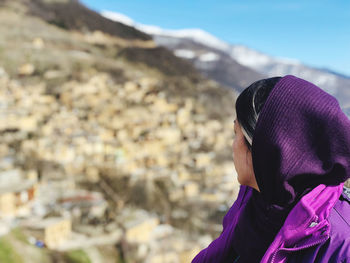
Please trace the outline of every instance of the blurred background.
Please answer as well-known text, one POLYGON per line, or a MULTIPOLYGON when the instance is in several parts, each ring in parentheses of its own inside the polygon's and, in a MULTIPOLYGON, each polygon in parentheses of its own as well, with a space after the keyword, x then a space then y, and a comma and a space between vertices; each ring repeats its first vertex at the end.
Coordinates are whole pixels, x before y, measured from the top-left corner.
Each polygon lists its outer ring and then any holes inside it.
POLYGON ((291 74, 309 80, 337 98, 346 114, 350 115, 350 3, 346 1, 263 1, 178 1, 142 0, 128 1, 86 0, 0 0, 0 262, 137 263, 187 263, 221 233, 223 217, 235 200, 239 189, 232 158, 233 125, 236 96, 252 82, 262 78, 291 74))

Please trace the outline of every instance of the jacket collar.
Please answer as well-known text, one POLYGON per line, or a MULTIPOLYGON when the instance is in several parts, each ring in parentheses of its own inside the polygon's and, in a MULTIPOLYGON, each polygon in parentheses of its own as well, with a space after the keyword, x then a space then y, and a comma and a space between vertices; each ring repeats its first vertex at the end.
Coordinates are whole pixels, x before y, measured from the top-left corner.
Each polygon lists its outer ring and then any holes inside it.
POLYGON ((304 196, 300 200, 291 211, 287 217, 284 224, 276 236, 274 240, 266 252, 261 262, 280 262, 275 260, 279 250, 291 251, 299 250, 321 243, 329 238, 330 232, 330 225, 328 218, 331 210, 339 198, 342 192, 344 183, 339 184, 341 185, 332 186, 328 186, 321 184, 304 196))

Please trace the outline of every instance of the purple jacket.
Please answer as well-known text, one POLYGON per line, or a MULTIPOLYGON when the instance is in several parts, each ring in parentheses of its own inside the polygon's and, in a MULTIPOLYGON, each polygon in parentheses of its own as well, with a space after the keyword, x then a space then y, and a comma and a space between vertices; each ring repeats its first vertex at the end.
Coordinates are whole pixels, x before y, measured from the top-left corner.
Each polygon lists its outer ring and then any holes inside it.
MULTIPOLYGON (((350 190, 341 184, 337 186, 331 186, 319 185, 301 199, 289 214, 284 224, 262 259, 261 263, 300 262, 318 262, 322 263, 337 262, 350 262, 350 190)), ((207 248, 202 250, 193 260, 192 263, 214 263, 227 262, 220 260, 227 257, 220 252, 225 251, 220 244, 226 243, 225 240, 230 240, 238 218, 240 214, 251 195, 252 191, 251 187, 241 185, 237 199, 223 219, 223 230, 220 236, 211 243, 207 248)))
POLYGON ((350 232, 349 221, 350 215, 349 200, 342 192, 344 182, 350 178, 350 120, 341 109, 337 99, 310 82, 288 74, 278 81, 269 94, 259 114, 255 128, 252 143, 252 162, 259 191, 246 186, 241 186, 238 198, 225 216, 223 222, 223 230, 220 236, 194 258, 193 263, 231 263, 238 256, 238 263, 246 262, 253 263, 257 261, 266 262, 350 262, 350 232))

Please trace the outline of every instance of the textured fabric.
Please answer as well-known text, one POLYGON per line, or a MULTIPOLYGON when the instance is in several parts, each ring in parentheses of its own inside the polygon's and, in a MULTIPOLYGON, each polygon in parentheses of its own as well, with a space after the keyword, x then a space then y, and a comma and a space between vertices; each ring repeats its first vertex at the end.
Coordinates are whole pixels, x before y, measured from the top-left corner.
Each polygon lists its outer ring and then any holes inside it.
MULTIPOLYGON (((330 219, 334 220, 338 217, 332 216, 333 206, 337 204, 344 181, 350 177, 350 121, 342 111, 337 100, 332 96, 311 83, 291 75, 287 75, 280 80, 272 90, 260 113, 253 138, 252 153, 254 171, 260 192, 249 187, 241 186, 239 197, 224 218, 222 234, 194 258, 193 263, 206 262, 233 262, 233 250, 241 256, 238 262, 259 262, 264 255, 263 262, 270 262, 275 254, 274 262, 283 262, 289 258, 306 250, 313 252, 311 248, 306 249, 302 246, 308 246, 316 240, 321 244, 327 240, 338 240, 341 244, 343 236, 331 231, 332 223, 327 223, 330 219), (322 225, 317 222, 317 227, 310 228, 313 232, 297 219, 302 213, 307 220, 322 220, 322 225), (305 214, 305 199, 317 197, 317 202, 312 204, 318 207, 315 211, 311 205, 305 214), (298 238, 287 240, 286 230, 291 228, 298 238), (285 252, 292 246, 300 246, 295 251, 285 252)), ((324 246, 318 253, 328 253, 324 246)), ((329 248, 330 253, 338 253, 329 248)))
POLYGON ((234 250, 240 255, 240 262, 259 262, 262 257, 275 236, 282 226, 286 217, 288 214, 289 210, 287 209, 282 210, 272 209, 260 198, 260 194, 254 189, 252 189, 252 197, 249 199, 245 208, 240 215, 238 222, 234 229, 232 242, 234 250), (254 242, 242 242, 245 238, 254 239, 254 242))
MULTIPOLYGON (((339 187, 331 187, 322 185, 304 197, 294 208, 293 213, 298 218, 291 218, 292 225, 285 223, 277 235, 275 240, 280 240, 271 244, 265 255, 264 262, 281 263, 279 262, 298 263, 302 262, 311 263, 333 263, 339 262, 350 263, 350 197, 346 195, 346 188, 338 200, 336 197, 339 193, 339 187), (316 209, 314 202, 313 207, 307 206, 305 210, 301 204, 308 200, 327 197, 326 198, 326 205, 322 209, 316 209), (294 232, 298 234, 298 241, 291 242, 291 238, 296 238, 289 235, 289 244, 284 237, 281 239, 277 236, 291 229, 298 229, 294 232), (313 222, 318 223, 316 228, 309 228, 313 231, 308 231, 308 228, 313 222), (332 206, 328 218, 324 211, 328 211, 332 206), (298 217, 304 213, 303 219, 298 217), (328 221, 321 220, 322 216, 328 221), (318 212, 312 213, 312 209, 313 209, 318 212), (307 231, 300 231, 301 228, 307 231), (330 197, 333 201, 327 198, 330 197)), ((251 196, 253 189, 250 187, 241 185, 238 197, 223 219, 223 230, 220 236, 211 243, 207 248, 202 250, 193 260, 192 263, 219 263, 223 262, 232 263, 235 259, 230 259, 232 246, 229 241, 232 229, 235 228, 240 213, 244 208, 251 196)), ((246 242, 255 242, 255 240, 246 240, 246 242)), ((238 262, 243 262, 238 259, 238 262)))
MULTIPOLYGON (((328 186, 321 184, 313 189, 311 192, 304 196, 292 210, 285 221, 283 226, 265 254, 261 262, 265 263, 269 262, 274 263, 290 262, 292 257, 298 256, 300 261, 300 257, 307 249, 310 254, 306 258, 305 254, 303 261, 298 262, 316 262, 316 258, 324 258, 318 262, 330 262, 331 257, 344 259, 348 256, 344 252, 348 247, 343 245, 346 238, 346 234, 349 229, 342 224, 336 227, 344 227, 339 231, 332 230, 332 240, 335 239, 339 246, 337 247, 330 247, 322 253, 314 246, 322 244, 330 239, 331 231, 330 214, 335 205, 338 201, 343 189, 343 184, 335 186, 328 186), (332 256, 325 258, 324 252, 332 256), (337 236, 341 232, 345 233, 341 236, 337 236)), ((333 221, 333 225, 336 225, 336 221, 333 221)), ((331 261, 334 262, 342 262, 340 261, 331 261)))
POLYGON ((292 263, 309 262, 335 262, 350 263, 350 197, 346 193, 346 189, 345 187, 342 194, 331 211, 329 216, 330 230, 330 238, 325 242, 316 245, 310 248, 294 252, 288 255, 288 262, 292 263))
POLYGON ((260 189, 262 198, 268 203, 272 203, 274 208, 282 208, 295 203, 301 196, 320 184, 335 185, 345 181, 350 175, 350 121, 341 109, 337 100, 332 96, 313 84, 295 76, 287 75, 278 82, 268 97, 258 119, 252 145, 252 154, 255 176, 260 189))

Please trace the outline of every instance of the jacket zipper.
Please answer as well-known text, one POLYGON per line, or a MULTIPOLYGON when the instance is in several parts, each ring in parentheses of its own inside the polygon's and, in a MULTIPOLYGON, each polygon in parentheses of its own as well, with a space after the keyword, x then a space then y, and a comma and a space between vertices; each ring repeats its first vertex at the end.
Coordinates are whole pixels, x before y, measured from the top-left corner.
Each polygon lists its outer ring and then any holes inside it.
POLYGON ((293 251, 291 252, 297 251, 311 247, 321 243, 327 240, 331 236, 327 235, 328 236, 324 238, 308 245, 297 248, 280 248, 275 251, 271 260, 271 263, 273 263, 278 252, 283 250, 286 251, 293 251))

